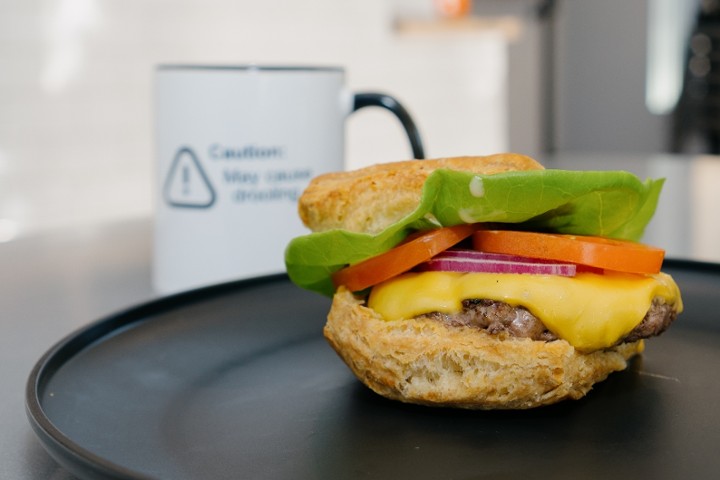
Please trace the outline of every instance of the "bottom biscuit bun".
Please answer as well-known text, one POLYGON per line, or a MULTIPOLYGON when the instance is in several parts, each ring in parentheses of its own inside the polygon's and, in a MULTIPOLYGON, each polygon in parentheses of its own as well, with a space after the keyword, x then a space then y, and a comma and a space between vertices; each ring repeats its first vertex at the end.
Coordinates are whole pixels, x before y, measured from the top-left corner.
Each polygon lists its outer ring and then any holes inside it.
POLYGON ((358 378, 373 391, 387 398, 417 404, 475 409, 524 409, 555 403, 561 400, 582 398, 597 382, 604 380, 611 372, 625 369, 629 359, 643 350, 642 340, 587 354, 580 353, 564 340, 548 342, 513 337, 502 334, 495 335, 470 327, 449 327, 430 319, 386 321, 342 286, 335 295, 324 331, 326 339, 358 378))

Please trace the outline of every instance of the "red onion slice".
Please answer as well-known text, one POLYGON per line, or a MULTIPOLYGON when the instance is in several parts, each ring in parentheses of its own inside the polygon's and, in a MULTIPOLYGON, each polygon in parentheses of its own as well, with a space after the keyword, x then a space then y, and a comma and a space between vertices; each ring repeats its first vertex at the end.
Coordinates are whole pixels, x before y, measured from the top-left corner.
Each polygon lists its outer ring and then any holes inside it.
POLYGON ((471 250, 448 250, 434 257, 430 260, 416 267, 416 271, 445 271, 479 273, 533 274, 541 275, 575 276, 578 267, 574 264, 535 259, 511 255, 488 253, 471 250))
POLYGON ((468 258, 482 260, 515 261, 521 262, 544 263, 550 263, 554 264, 559 263, 565 263, 553 260, 534 258, 508 254, 482 252, 482 251, 466 249, 448 249, 432 258, 468 258))

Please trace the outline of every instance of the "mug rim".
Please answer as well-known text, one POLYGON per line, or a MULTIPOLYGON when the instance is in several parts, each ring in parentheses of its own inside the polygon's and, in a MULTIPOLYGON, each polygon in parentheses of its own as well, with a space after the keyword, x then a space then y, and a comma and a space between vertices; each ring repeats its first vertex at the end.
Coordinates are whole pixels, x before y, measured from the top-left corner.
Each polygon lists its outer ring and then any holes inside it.
POLYGON ((263 71, 286 72, 295 71, 300 72, 304 71, 331 72, 344 72, 344 67, 335 66, 309 65, 294 65, 272 64, 188 64, 181 63, 177 64, 160 64, 156 66, 157 71, 170 70, 210 70, 233 71, 263 71))

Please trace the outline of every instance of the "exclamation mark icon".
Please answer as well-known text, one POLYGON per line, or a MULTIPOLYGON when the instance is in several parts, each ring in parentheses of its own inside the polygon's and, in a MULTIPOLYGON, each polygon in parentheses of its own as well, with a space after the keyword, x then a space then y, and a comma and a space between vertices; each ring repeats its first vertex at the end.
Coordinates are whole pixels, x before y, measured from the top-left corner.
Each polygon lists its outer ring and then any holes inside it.
POLYGON ((182 171, 183 193, 186 196, 190 194, 190 169, 188 165, 183 165, 182 171))
POLYGON ((194 208, 207 208, 214 204, 216 197, 215 192, 196 155, 190 148, 185 147, 178 150, 170 167, 164 186, 164 197, 167 203, 173 207, 194 208))

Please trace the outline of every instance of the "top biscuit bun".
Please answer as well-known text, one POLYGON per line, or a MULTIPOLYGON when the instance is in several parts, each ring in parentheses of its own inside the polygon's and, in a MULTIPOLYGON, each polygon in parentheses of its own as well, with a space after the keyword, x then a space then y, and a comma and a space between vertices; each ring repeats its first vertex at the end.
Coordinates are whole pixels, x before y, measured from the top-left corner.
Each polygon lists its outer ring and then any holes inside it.
POLYGON ((511 153, 484 156, 471 156, 395 162, 375 165, 353 171, 324 174, 313 179, 299 200, 298 212, 303 223, 313 231, 337 229, 366 233, 377 233, 409 214, 416 208, 420 200, 423 185, 427 177, 435 170, 444 168, 487 175, 511 171, 544 169, 541 164, 527 156, 511 153))

